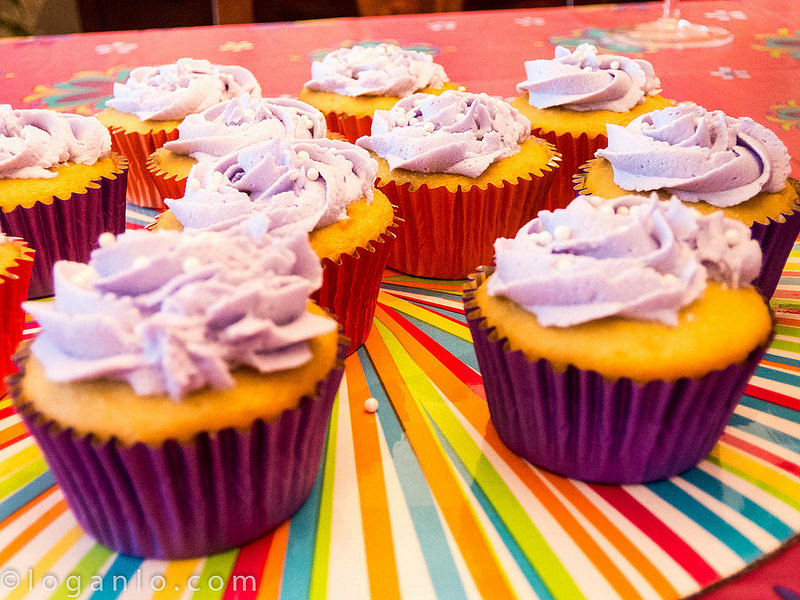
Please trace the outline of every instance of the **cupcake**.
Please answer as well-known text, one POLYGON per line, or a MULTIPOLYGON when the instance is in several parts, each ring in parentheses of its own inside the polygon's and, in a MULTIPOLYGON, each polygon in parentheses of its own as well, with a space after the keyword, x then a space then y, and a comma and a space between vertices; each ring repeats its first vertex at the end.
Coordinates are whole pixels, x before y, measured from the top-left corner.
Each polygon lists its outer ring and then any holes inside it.
POLYGON ((34 253, 22 239, 5 236, 0 230, 0 396, 6 393, 5 378, 16 370, 11 358, 22 338, 25 316, 21 303, 26 299, 32 270, 34 253))
POLYGON ((558 155, 550 144, 530 135, 530 122, 507 103, 484 94, 448 91, 438 96, 416 94, 402 100, 390 110, 375 112, 371 135, 358 139, 358 145, 370 150, 379 165, 377 188, 387 195, 405 222, 398 233, 398 242, 390 252, 389 267, 417 276, 451 279, 466 277, 478 264, 488 264, 492 258, 492 244, 497 237, 511 235, 541 209, 548 208, 548 191, 557 165, 558 155))
POLYGON ((217 158, 240 148, 273 138, 282 137, 302 139, 323 138, 327 133, 325 118, 318 110, 303 102, 286 98, 255 98, 245 95, 213 106, 199 113, 188 115, 178 127, 178 139, 166 142, 163 147, 156 150, 148 159, 147 168, 163 198, 179 198, 184 195, 186 179, 191 169, 198 161, 217 158))
POLYGON ((795 181, 789 179, 790 161, 786 148, 773 132, 749 118, 734 119, 719 111, 709 111, 696 105, 688 103, 643 115, 625 127, 608 125, 609 147, 597 152, 598 159, 589 163, 576 178, 576 186, 581 192, 611 198, 625 194, 658 192, 662 199, 673 195, 703 213, 720 211, 727 217, 738 220, 750 228, 752 236, 761 246, 764 258, 762 271, 754 283, 768 299, 778 285, 784 265, 800 230, 800 203, 795 181))
POLYGON ((181 58, 175 64, 134 68, 125 83, 115 83, 112 98, 107 101, 108 108, 96 116, 112 132, 113 150, 126 156, 130 162, 131 175, 129 179, 128 200, 136 205, 163 210, 162 198, 146 169, 148 156, 167 141, 178 138, 178 127, 187 115, 201 112, 220 102, 244 95, 260 96, 260 87, 252 73, 243 67, 211 64, 208 60, 181 58))
POLYGON ((346 142, 335 140, 298 140, 277 138, 233 152, 215 161, 202 161, 192 169, 184 198, 166 200, 170 210, 162 214, 156 223, 156 229, 225 230, 258 213, 268 218, 270 231, 276 235, 299 231, 310 235, 310 243, 323 265, 323 284, 315 298, 321 306, 334 314, 342 325, 344 335, 352 340, 347 352, 353 352, 366 338, 371 327, 381 280, 394 230, 394 210, 385 195, 373 189, 377 167, 366 151, 346 142))
POLYGON ((55 261, 64 259, 85 262, 99 235, 104 232, 121 233, 125 228, 125 190, 127 175, 127 160, 111 152, 111 140, 107 131, 95 118, 44 110, 15 110, 6 104, 0 107, 0 231, 26 240, 36 252, 28 297, 35 298, 52 294, 52 268, 55 261))
POLYGON ((343 345, 339 342, 336 323, 308 301, 309 294, 321 284, 321 268, 304 235, 276 238, 268 234, 266 219, 258 216, 225 233, 128 232, 118 237, 104 236, 88 265, 61 261, 55 268, 55 302, 25 304, 43 327, 33 343, 18 355, 20 372, 9 380, 14 406, 38 443, 80 526, 100 543, 120 553, 162 559, 204 556, 249 542, 288 519, 308 498, 318 471, 331 409, 342 373, 343 345))
POLYGON ((612 55, 598 54, 597 48, 588 44, 581 44, 572 52, 560 46, 555 49, 555 59, 526 61, 525 66, 527 80, 517 84, 517 90, 523 94, 511 104, 531 120, 534 134, 551 142, 562 155, 562 165, 551 190, 552 197, 563 205, 575 196, 571 178, 582 164, 594 156, 595 150, 607 146, 606 127, 608 123, 626 125, 639 115, 670 105, 670 101, 660 96, 660 83, 649 61, 612 55))
POLYGON ((407 50, 395 45, 382 43, 377 45, 359 45, 330 52, 320 61, 313 61, 311 68, 312 79, 307 82, 300 94, 300 99, 317 108, 325 114, 329 130, 341 134, 353 144, 359 137, 370 134, 373 113, 379 109, 388 110, 402 98, 418 92, 437 95, 448 89, 455 89, 460 86, 450 83, 442 66, 435 63, 430 55, 423 52, 407 50))
POLYGON ((499 434, 511 450, 535 464, 571 478, 604 483, 637 483, 670 477, 694 466, 713 449, 772 336, 773 321, 768 307, 750 282, 759 272, 761 252, 745 226, 718 213, 703 215, 675 200, 661 201, 653 197, 625 196, 610 201, 595 197, 577 197, 565 210, 543 211, 512 238, 496 241, 496 269, 480 270, 465 286, 464 301, 492 420, 499 434))

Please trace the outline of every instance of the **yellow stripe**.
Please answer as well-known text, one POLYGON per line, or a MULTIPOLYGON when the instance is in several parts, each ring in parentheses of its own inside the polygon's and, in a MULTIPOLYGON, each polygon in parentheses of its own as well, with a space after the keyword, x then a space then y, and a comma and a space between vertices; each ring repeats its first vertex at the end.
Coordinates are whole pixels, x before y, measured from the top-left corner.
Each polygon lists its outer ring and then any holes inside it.
POLYGON ((11 402, 10 398, 8 398, 1 401, 0 402, 0 410, 6 409, 7 408, 11 406, 11 402))
POLYGON ((4 461, 0 462, 0 478, 3 478, 7 476, 41 456, 40 452, 35 444, 32 444, 4 461))
POLYGON ((471 343, 472 339, 468 328, 463 325, 454 322, 446 318, 382 291, 379 295, 379 302, 383 304, 427 323, 435 327, 471 343))
MULTIPOLYGON (((164 589, 155 592, 152 596, 153 600, 170 600, 180 598, 184 593, 189 582, 189 578, 194 574, 200 561, 196 559, 188 559, 169 562, 163 574, 166 582, 164 589)), ((197 586, 200 584, 196 583, 193 585, 197 586)))

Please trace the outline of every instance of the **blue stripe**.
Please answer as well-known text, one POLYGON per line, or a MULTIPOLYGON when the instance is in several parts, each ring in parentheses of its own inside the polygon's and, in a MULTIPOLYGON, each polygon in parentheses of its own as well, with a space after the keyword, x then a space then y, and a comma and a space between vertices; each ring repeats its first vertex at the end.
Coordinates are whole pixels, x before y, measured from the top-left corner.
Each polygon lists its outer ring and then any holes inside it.
POLYGON ((776 444, 782 447, 798 454, 797 460, 800 461, 800 439, 770 427, 741 415, 733 413, 729 425, 737 428, 762 439, 776 444))
MULTIPOLYGON (((537 595, 542 600, 555 600, 553 596, 537 572, 525 556, 522 550, 494 508, 487 496, 469 472, 444 435, 431 419, 433 426, 442 445, 451 461, 467 484, 506 546, 515 561, 537 595)), ((487 468, 494 469, 487 461, 487 468)), ((480 460, 486 460, 483 455, 480 460)), ((476 468, 481 469, 480 464, 476 468)))
POLYGON ((413 287, 406 287, 401 284, 393 284, 384 279, 381 284, 381 288, 388 291, 392 290, 411 293, 419 293, 419 294, 436 298, 459 301, 461 297, 461 293, 450 293, 432 290, 413 287))
POLYGON ((143 562, 142 559, 124 555, 117 555, 114 561, 104 575, 99 588, 91 595, 90 600, 115 600, 127 589, 128 583, 143 562))
MULTIPOLYGON (((473 344, 454 335, 440 329, 421 320, 406 314, 399 309, 395 309, 406 319, 418 329, 450 352, 463 363, 478 371, 479 369, 473 344)), ((470 331, 465 328, 465 332, 470 331)))
POLYGON ((780 382, 789 385, 796 387, 800 387, 800 376, 791 373, 787 373, 761 365, 756 370, 755 375, 774 381, 780 382))
POLYGON ((5 500, 0 505, 0 521, 2 521, 54 485, 55 481, 50 471, 48 471, 34 479, 5 500))
POLYGON ((759 411, 777 417, 781 418, 794 423, 800 424, 800 412, 794 410, 777 404, 761 400, 744 394, 739 404, 759 411))
POLYGON ((764 355, 764 360, 767 360, 778 363, 791 366, 800 367, 800 360, 789 358, 787 357, 774 355, 768 352, 764 355))
POLYGON ((401 487, 437 598, 448 599, 465 599, 466 595, 427 482, 418 461, 379 379, 372 363, 363 346, 357 353, 371 395, 378 400, 378 419, 388 446, 392 454, 392 460, 400 482, 401 487))
POLYGON ((762 551, 736 529, 672 482, 667 480, 646 484, 648 488, 674 507, 682 512, 696 523, 722 542, 746 562, 750 562, 762 556, 762 551))
POLYGON ((154 209, 143 207, 138 206, 128 202, 126 206, 126 210, 151 219, 152 220, 160 211, 154 209))
POLYGON ((700 469, 695 468, 684 473, 681 477, 688 482, 712 496, 716 499, 730 507, 781 541, 785 541, 794 535, 793 529, 774 515, 753 501, 711 475, 700 469))

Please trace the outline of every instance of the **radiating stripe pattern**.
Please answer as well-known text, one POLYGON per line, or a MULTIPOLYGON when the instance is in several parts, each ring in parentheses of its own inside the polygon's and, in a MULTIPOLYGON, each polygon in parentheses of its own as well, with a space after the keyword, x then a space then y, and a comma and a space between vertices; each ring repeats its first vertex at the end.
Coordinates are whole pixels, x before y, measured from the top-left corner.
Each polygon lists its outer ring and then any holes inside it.
MULTIPOLYGON (((746 391, 719 443, 702 464, 678 477, 646 485, 608 486, 571 481, 532 466, 504 447, 491 423, 460 297, 460 283, 420 279, 386 271, 372 332, 365 345, 349 358, 333 414, 318 479, 308 501, 290 522, 247 546, 207 558, 172 562, 145 560, 117 555, 95 543, 77 525, 40 454, 7 399, 0 400, 0 599, 49 598, 216 600, 297 600, 331 598, 391 598, 672 599, 688 596, 739 571, 775 550, 800 531, 800 314, 778 312, 778 336, 746 391), (371 397, 379 401, 376 413, 365 411, 364 402, 371 397)), ((778 292, 774 305, 785 303, 784 286, 778 292)), ((28 321, 27 334, 36 332, 36 323, 28 321)))

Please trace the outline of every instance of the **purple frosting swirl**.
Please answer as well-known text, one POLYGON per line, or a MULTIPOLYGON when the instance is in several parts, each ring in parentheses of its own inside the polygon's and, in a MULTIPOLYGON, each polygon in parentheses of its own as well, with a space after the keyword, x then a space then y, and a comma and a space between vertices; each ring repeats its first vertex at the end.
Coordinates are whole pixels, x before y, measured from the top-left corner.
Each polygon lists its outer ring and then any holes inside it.
POLYGON ((402 99, 390 111, 378 110, 374 113, 371 134, 358 139, 357 144, 374 152, 386 160, 390 168, 432 173, 436 172, 460 174, 475 178, 485 171, 489 165, 519 152, 521 143, 529 137, 531 129, 530 121, 507 103, 487 95, 456 91, 447 91, 438 96, 421 93, 402 99))
POLYGON ((530 104, 540 109, 558 106, 577 111, 606 110, 617 112, 626 112, 643 102, 646 95, 657 95, 660 91, 660 82, 648 61, 620 56, 599 54, 595 45, 581 44, 572 52, 559 45, 555 50, 555 58, 551 60, 535 60, 525 62, 526 81, 517 84, 517 91, 528 93, 530 104))
POLYGON ((107 157, 111 151, 111 139, 107 130, 96 118, 37 109, 15 110, 9 105, 0 105, 0 178, 53 178, 58 175, 49 169, 65 163, 94 164, 99 159, 107 157))
POLYGON ((514 239, 499 238, 495 244, 497 270, 488 283, 488 294, 506 296, 535 315, 542 326, 566 327, 614 315, 677 325, 679 310, 703 295, 708 278, 734 288, 747 286, 760 272, 762 251, 746 226, 717 212, 705 217, 673 197, 670 201, 660 201, 654 193, 650 198, 639 196, 625 196, 611 200, 590 196, 579 196, 564 209, 540 212, 538 217, 521 228, 514 239))
POLYGON ((245 95, 216 105, 196 114, 188 115, 178 127, 179 139, 165 143, 167 149, 178 154, 190 155, 197 159, 218 157, 243 147, 265 140, 278 137, 303 139, 324 138, 327 133, 325 118, 320 111, 301 101, 287 98, 255 98, 245 95))
POLYGON ((777 192, 783 190, 791 170, 789 156, 785 146, 773 132, 749 118, 734 119, 719 111, 709 111, 695 104, 687 103, 642 115, 627 126, 607 125, 609 148, 599 150, 595 155, 607 159, 613 167, 615 183, 626 190, 639 191, 663 190, 689 202, 703 201, 719 207, 732 206, 748 200, 762 191, 777 192))
POLYGON ((377 95, 403 97, 427 87, 439 87, 449 80, 442 66, 434 63, 432 57, 426 53, 406 50, 395 45, 382 43, 374 46, 354 46, 350 48, 343 48, 329 53, 320 61, 313 62, 311 68, 312 79, 305 83, 305 87, 311 90, 330 92, 348 96, 377 95))
POLYGON ((215 65, 206 60, 182 58, 174 64, 155 66, 139 67, 132 70, 126 82, 114 84, 113 97, 106 102, 108 106, 125 113, 134 114, 143 120, 158 120, 183 119, 188 115, 202 111, 220 102, 246 94, 260 97, 260 86, 251 72, 241 66, 215 65))
POLYGON ((377 164, 366 151, 346 142, 326 139, 312 140, 298 140, 277 138, 233 152, 218 159, 198 162, 189 174, 185 197, 165 201, 185 228, 223 230, 256 213, 268 218, 270 231, 277 234, 289 231, 309 232, 347 218, 347 205, 362 198, 372 201, 374 183, 377 173, 377 164))
POLYGON ((176 400, 207 385, 219 390, 235 386, 231 371, 245 365, 264 373, 293 368, 309 362, 312 355, 307 340, 335 330, 335 321, 306 312, 309 294, 321 285, 321 267, 305 235, 275 238, 266 233, 266 221, 258 216, 226 234, 129 231, 117 237, 104 233, 88 264, 61 261, 55 264, 54 278, 56 295, 54 303, 24 303, 25 309, 33 314, 43 328, 31 347, 51 380, 61 382, 105 377, 128 381, 138 395, 167 393, 176 400))

